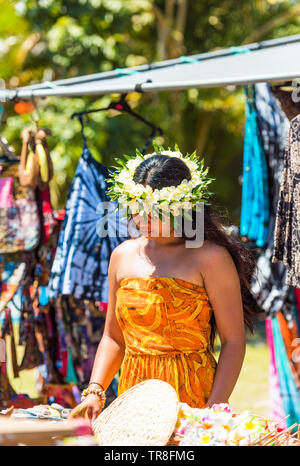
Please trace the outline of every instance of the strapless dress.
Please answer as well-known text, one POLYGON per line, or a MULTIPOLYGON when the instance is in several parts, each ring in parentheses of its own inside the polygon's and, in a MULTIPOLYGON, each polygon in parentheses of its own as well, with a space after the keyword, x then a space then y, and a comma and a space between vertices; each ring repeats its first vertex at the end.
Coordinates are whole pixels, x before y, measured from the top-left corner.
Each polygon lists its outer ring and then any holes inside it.
POLYGON ((181 279, 168 277, 130 277, 122 280, 117 291, 116 308, 116 314, 118 322, 123 332, 126 346, 125 355, 122 365, 118 391, 119 395, 133 386, 148 379, 158 379, 168 382, 176 390, 179 400, 188 404, 192 407, 204 408, 212 388, 217 364, 209 348, 209 341, 211 330, 210 322, 212 314, 212 309, 205 288, 181 279))

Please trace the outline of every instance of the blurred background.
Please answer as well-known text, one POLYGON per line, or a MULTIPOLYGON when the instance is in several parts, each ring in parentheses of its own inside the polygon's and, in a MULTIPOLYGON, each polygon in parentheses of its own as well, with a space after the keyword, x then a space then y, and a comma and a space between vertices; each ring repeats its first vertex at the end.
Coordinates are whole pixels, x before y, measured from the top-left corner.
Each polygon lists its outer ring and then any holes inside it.
MULTIPOLYGON (((233 0, 198 0, 22 0, 18 1, 0 0, 0 77, 7 89, 38 82, 60 79, 137 65, 234 46, 300 33, 300 3, 293 0, 250 0, 244 3, 233 0)), ((217 179, 214 188, 217 202, 227 210, 233 221, 238 222, 240 209, 240 189, 239 177, 242 171, 242 153, 244 118, 244 96, 241 88, 232 87, 155 93, 129 95, 130 103, 141 114, 163 128, 164 136, 161 141, 166 147, 177 142, 182 151, 196 151, 211 168, 211 175, 217 179)), ((38 101, 40 124, 49 127, 53 132, 50 142, 55 169, 55 176, 51 184, 54 208, 64 207, 67 187, 72 179, 81 151, 81 142, 79 122, 70 120, 71 114, 84 108, 93 100, 95 108, 110 103, 111 95, 99 98, 46 98, 38 101)), ((143 125, 124 115, 101 113, 89 116, 86 134, 94 157, 109 165, 115 156, 133 152, 136 147, 143 147, 148 135, 143 125)), ((1 132, 16 148, 20 142, 19 134, 25 123, 31 122, 30 115, 16 116, 12 105, 6 105, 1 132)))

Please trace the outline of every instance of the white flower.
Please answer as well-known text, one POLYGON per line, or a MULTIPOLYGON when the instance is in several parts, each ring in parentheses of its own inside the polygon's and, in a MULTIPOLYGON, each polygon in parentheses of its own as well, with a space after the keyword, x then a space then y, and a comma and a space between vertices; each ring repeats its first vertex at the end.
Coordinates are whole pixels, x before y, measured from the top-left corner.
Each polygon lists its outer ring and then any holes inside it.
POLYGON ((180 152, 176 151, 175 152, 173 151, 164 151, 160 154, 165 155, 178 158, 182 158, 182 154, 180 152))
POLYGON ((124 185, 124 190, 132 197, 141 197, 142 193, 143 195, 144 189, 145 189, 143 185, 135 183, 132 179, 125 184, 124 185))
POLYGON ((184 195, 179 188, 178 190, 174 189, 172 193, 171 198, 172 201, 180 201, 184 196, 184 195))
POLYGON ((149 199, 153 194, 153 189, 150 187, 152 186, 146 185, 144 189, 147 196, 149 196, 149 199))
POLYGON ((145 200, 146 201, 142 201, 142 203, 145 213, 148 214, 151 212, 152 208, 152 203, 149 202, 145 200))
POLYGON ((129 201, 128 204, 127 204, 132 214, 135 214, 139 212, 139 206, 137 201, 135 200, 131 200, 133 201, 129 201))
POLYGON ((186 159, 185 162, 191 172, 191 173, 197 170, 198 166, 198 164, 196 162, 186 159))
POLYGON ((148 198, 150 202, 155 203, 157 203, 160 198, 160 191, 156 189, 156 190, 153 191, 151 188, 151 192, 147 195, 147 199, 148 198))
POLYGON ((180 411, 185 415, 189 415, 193 413, 193 412, 196 408, 194 409, 190 407, 187 403, 181 402, 179 404, 179 413, 180 411))
POLYGON ((180 203, 173 203, 172 205, 171 203, 170 209, 171 213, 175 216, 181 215, 182 211, 180 203))
POLYGON ((134 159, 129 160, 126 165, 128 169, 129 170, 134 173, 136 169, 140 164, 143 160, 142 158, 138 156, 134 159))
POLYGON ((233 420, 231 413, 223 412, 215 412, 210 415, 210 417, 213 419, 214 425, 219 426, 227 425, 229 426, 233 426, 234 421, 233 420))
POLYGON ((210 433, 213 437, 215 441, 225 444, 229 434, 228 430, 221 426, 215 426, 217 427, 212 427, 209 431, 210 433))
POLYGON ((116 177, 116 181, 123 183, 129 182, 131 180, 131 176, 130 172, 127 169, 123 169, 116 177))
POLYGON ((202 180, 201 175, 198 171, 194 171, 191 176, 191 182, 193 183, 191 183, 194 187, 198 184, 200 184, 202 180))
POLYGON ((118 199, 120 200, 118 201, 122 204, 126 204, 127 202, 127 195, 125 194, 121 194, 118 199))
POLYGON ((192 209, 193 204, 188 200, 181 202, 181 205, 182 209, 187 210, 188 210, 192 209))
POLYGON ((169 186, 161 189, 159 193, 159 200, 164 200, 171 201, 173 193, 173 191, 175 188, 174 186, 172 187, 173 186, 169 187, 169 186))
POLYGON ((235 430, 231 430, 228 435, 228 444, 231 445, 240 445, 241 440, 244 438, 234 429, 235 430))
POLYGON ((236 431, 242 436, 251 436, 251 437, 255 436, 260 432, 261 432, 263 428, 262 425, 259 420, 253 417, 249 416, 244 418, 243 417, 241 418, 237 425, 236 431))

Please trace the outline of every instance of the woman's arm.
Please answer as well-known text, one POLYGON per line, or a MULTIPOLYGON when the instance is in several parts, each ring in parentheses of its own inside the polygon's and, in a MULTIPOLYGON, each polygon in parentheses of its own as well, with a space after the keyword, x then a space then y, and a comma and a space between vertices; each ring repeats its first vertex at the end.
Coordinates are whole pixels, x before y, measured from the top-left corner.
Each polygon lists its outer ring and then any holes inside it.
POLYGON ((98 347, 96 354, 90 379, 90 383, 96 382, 102 385, 105 391, 110 384, 113 378, 120 368, 124 356, 125 346, 123 335, 115 314, 116 296, 118 285, 116 274, 119 253, 117 247, 112 253, 108 270, 109 288, 109 298, 105 326, 103 335, 98 347))
POLYGON ((245 355, 246 343, 242 300, 238 273, 232 258, 228 251, 224 247, 214 245, 207 251, 203 276, 206 289, 212 306, 221 343, 221 350, 212 390, 206 406, 211 406, 215 403, 228 402, 230 396, 234 388, 240 372, 245 355))
MULTIPOLYGON (((118 324, 115 313, 116 298, 116 294, 118 287, 118 283, 116 277, 116 272, 119 259, 118 246, 112 253, 110 260, 108 273, 109 283, 109 300, 104 331, 103 335, 98 347, 96 354, 90 379, 90 383, 95 382, 102 385, 105 391, 110 384, 114 376, 120 368, 125 352, 125 345, 122 332, 118 324)), ((102 403, 100 399, 97 395, 92 393, 88 395, 84 401, 74 408, 69 418, 76 417, 86 417, 90 419, 95 420, 100 413, 102 408, 102 403)), ((93 388, 100 388, 96 384, 93 388)))

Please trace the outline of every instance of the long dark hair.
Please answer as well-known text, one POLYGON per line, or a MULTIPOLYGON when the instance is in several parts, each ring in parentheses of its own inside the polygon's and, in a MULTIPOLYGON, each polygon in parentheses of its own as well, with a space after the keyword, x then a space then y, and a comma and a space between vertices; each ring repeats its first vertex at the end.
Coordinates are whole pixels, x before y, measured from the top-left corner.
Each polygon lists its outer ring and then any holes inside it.
MULTIPOLYGON (((254 254, 236 237, 231 236, 226 230, 221 221, 215 207, 210 204, 204 204, 204 240, 208 240, 227 249, 231 256, 235 264, 239 276, 244 315, 244 323, 253 334, 253 318, 257 314, 259 309, 250 289, 251 279, 255 271, 256 263, 254 254)), ((151 157, 143 161, 137 168, 134 175, 133 180, 137 183, 148 185, 154 189, 161 189, 168 186, 178 186, 184 179, 191 180, 191 175, 190 170, 182 160, 176 157, 171 157, 161 154, 156 154, 151 157)), ((212 329, 210 339, 210 345, 213 350, 214 342, 217 330, 214 315, 212 315, 211 324, 212 329)), ((194 211, 193 213, 193 223, 195 222, 194 211)), ((185 237, 183 229, 183 238, 185 237)), ((196 223, 193 227, 195 229, 196 223)))

